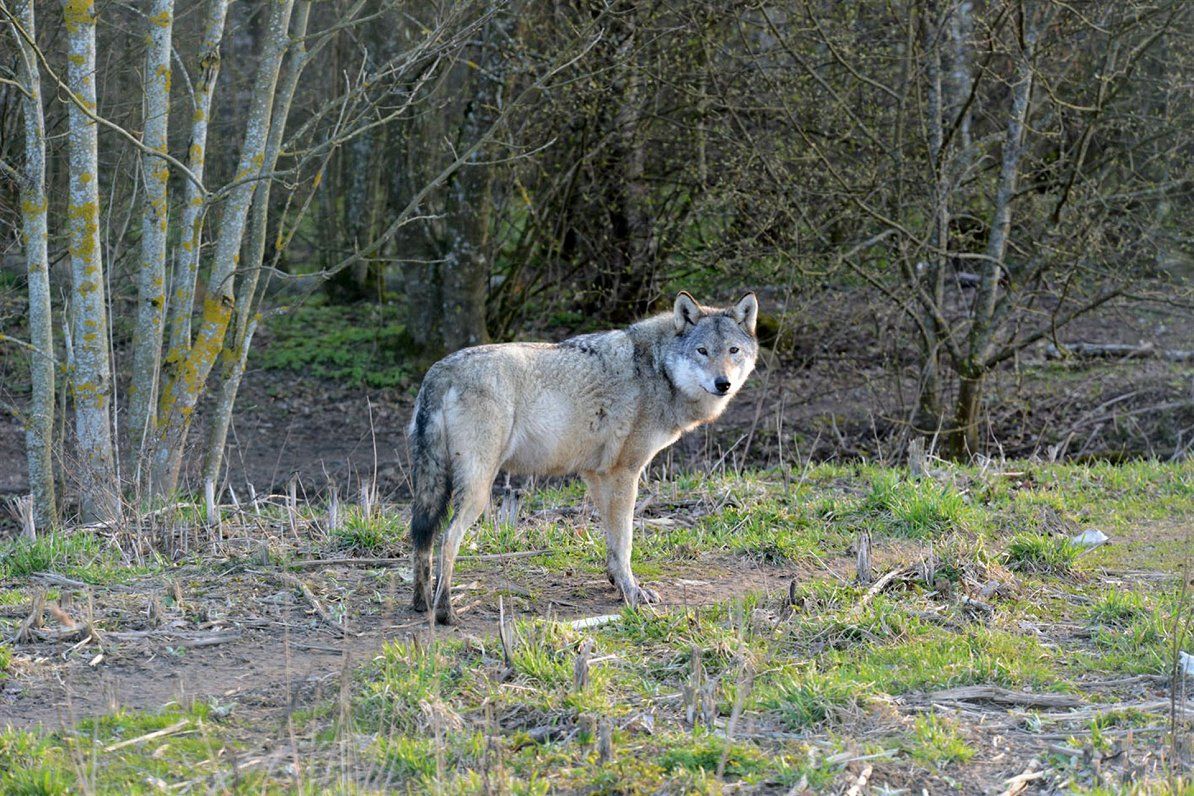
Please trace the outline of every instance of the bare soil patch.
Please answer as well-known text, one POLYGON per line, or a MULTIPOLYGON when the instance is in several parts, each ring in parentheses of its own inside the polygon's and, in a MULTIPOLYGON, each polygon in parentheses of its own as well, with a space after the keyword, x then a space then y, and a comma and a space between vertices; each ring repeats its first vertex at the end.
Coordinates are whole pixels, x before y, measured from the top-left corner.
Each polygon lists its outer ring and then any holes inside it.
MULTIPOLYGON (((293 572, 339 624, 339 629, 318 615, 305 595, 278 578, 279 568, 234 565, 221 570, 183 566, 166 576, 139 578, 117 586, 59 587, 66 616, 97 629, 100 639, 81 644, 91 633, 86 629, 57 640, 35 640, 15 647, 24 661, 0 690, 0 725, 56 727, 120 708, 154 710, 171 701, 205 700, 276 719, 296 705, 318 698, 346 667, 371 659, 386 641, 429 633, 426 618, 409 609, 412 594, 407 567, 379 568, 333 565, 293 572)), ((537 567, 532 558, 474 562, 464 559, 453 598, 462 617, 459 627, 435 627, 435 634, 478 636, 496 633, 499 596, 509 617, 553 617, 568 620, 620 612, 622 602, 603 576, 584 571, 556 572, 537 567)), ((699 561, 672 567, 661 577, 646 580, 664 594, 663 610, 675 605, 704 606, 757 592, 786 591, 792 570, 761 565, 733 556, 709 556, 699 561)), ((47 611, 44 633, 62 632, 61 616, 47 611)), ((10 617, 28 613, 28 605, 3 608, 10 617)))

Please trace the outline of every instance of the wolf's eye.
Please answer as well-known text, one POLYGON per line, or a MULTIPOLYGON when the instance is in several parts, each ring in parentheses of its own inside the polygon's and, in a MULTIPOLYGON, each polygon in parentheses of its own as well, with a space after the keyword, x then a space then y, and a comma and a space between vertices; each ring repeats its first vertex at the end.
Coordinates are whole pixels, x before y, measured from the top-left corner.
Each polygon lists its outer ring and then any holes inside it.
POLYGON ((708 350, 704 347, 699 347, 697 350, 701 355, 706 356, 708 355, 708 350))
POLYGON ((730 347, 729 351, 731 354, 735 354, 739 352, 739 348, 737 347, 730 347))

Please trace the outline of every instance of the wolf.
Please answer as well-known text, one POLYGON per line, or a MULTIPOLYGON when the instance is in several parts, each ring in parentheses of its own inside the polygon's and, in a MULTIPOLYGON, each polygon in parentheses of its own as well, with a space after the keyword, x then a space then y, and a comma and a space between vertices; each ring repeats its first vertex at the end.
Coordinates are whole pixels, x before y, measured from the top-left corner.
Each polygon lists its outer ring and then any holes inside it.
POLYGON ((450 600, 454 564, 463 536, 486 507, 497 472, 530 475, 581 475, 601 518, 605 535, 608 577, 629 606, 659 601, 659 593, 640 585, 631 570, 632 523, 639 476, 655 455, 685 432, 719 417, 753 370, 758 352, 756 328, 759 301, 751 292, 728 308, 703 307, 687 292, 677 294, 672 310, 615 331, 582 335, 557 343, 514 343, 476 346, 458 351, 430 367, 421 385, 408 431, 413 473, 412 537, 415 611, 426 612, 434 604, 437 622, 450 625, 458 621, 450 600), (431 585, 431 551, 440 536, 434 596, 431 585))

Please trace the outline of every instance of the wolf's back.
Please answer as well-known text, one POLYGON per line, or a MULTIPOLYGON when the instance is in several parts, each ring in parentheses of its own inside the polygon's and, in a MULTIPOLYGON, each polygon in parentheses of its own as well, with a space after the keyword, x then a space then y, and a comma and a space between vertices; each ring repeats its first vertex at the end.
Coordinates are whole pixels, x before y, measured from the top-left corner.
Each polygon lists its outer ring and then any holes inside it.
POLYGON ((442 406, 444 393, 441 383, 429 375, 419 392, 410 431, 412 464, 412 479, 413 493, 411 531, 412 543, 416 549, 429 549, 448 518, 451 493, 451 474, 442 406))

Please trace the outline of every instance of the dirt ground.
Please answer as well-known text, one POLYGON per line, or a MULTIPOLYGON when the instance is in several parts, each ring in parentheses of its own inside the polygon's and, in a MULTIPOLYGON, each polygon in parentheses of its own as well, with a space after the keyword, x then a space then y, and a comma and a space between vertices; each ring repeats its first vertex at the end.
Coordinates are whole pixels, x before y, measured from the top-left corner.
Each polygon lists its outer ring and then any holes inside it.
MULTIPOLYGON (((319 602, 339 615, 339 626, 324 621, 292 583, 278 579, 276 568, 231 563, 228 567, 180 568, 166 577, 140 578, 114 586, 57 586, 64 609, 76 622, 97 628, 99 643, 86 627, 59 639, 20 645, 21 653, 30 658, 25 668, 0 686, 0 725, 57 727, 120 708, 155 710, 171 701, 212 700, 218 704, 238 703, 238 710, 276 720, 297 703, 317 700, 345 669, 376 656, 384 642, 429 632, 426 618, 411 611, 410 569, 405 564, 368 568, 335 564, 297 573, 319 602)), ((581 572, 549 573, 527 558, 471 562, 464 557, 454 596, 462 621, 457 627, 437 627, 434 632, 462 636, 495 636, 499 617, 499 595, 509 618, 554 616, 565 621, 620 612, 622 603, 604 578, 581 572)), ((646 581, 665 595, 661 610, 675 605, 704 606, 752 593, 786 591, 793 573, 728 556, 670 570, 665 577, 646 581)), ((29 612, 27 606, 0 609, 9 618, 29 612)), ((48 614, 47 628, 63 629, 59 614, 48 614)))

